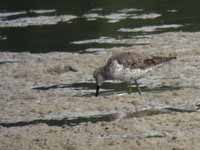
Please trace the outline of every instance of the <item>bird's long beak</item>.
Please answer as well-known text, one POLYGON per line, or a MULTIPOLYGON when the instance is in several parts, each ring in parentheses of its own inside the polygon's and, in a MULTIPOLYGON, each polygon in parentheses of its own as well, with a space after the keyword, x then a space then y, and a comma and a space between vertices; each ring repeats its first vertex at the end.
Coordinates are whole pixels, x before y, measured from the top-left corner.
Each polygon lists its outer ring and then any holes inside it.
POLYGON ((96 92, 95 96, 97 97, 99 93, 100 86, 98 84, 96 87, 96 92))

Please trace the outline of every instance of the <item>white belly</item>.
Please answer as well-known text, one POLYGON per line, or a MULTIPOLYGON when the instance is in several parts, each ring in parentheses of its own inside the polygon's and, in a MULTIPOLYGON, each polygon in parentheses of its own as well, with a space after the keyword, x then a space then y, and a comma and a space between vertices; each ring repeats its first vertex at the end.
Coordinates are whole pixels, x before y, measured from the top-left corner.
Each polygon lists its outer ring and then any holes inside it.
POLYGON ((152 68, 142 69, 132 69, 124 67, 122 64, 118 64, 117 61, 114 61, 112 68, 113 79, 116 80, 120 80, 124 81, 129 82, 133 80, 136 80, 141 78, 147 73, 152 70, 152 68))

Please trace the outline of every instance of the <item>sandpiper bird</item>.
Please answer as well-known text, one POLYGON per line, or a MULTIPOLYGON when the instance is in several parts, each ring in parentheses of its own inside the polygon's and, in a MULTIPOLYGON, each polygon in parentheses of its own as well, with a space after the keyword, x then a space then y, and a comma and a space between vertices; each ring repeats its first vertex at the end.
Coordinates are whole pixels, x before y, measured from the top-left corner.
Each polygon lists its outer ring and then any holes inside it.
POLYGON ((123 81, 127 83, 130 90, 130 87, 131 81, 134 81, 140 95, 141 95, 141 90, 137 81, 139 79, 143 77, 144 77, 144 75, 158 66, 173 59, 176 59, 176 57, 168 56, 170 57, 154 56, 145 56, 141 54, 134 52, 124 52, 117 54, 109 58, 106 64, 102 67, 98 68, 95 70, 93 75, 96 81, 96 96, 98 96, 100 87, 105 80, 119 80, 123 81))

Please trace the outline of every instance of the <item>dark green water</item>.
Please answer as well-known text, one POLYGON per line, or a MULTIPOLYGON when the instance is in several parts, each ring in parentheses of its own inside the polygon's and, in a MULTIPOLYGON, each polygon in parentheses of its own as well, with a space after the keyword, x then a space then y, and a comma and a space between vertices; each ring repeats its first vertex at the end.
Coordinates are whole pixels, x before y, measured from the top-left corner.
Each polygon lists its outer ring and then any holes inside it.
POLYGON ((35 53, 40 53, 54 51, 86 52, 85 50, 92 48, 108 48, 116 46, 130 46, 120 41, 129 38, 142 38, 146 35, 172 31, 195 32, 200 30, 200 1, 196 0, 122 0, 67 0, 61 0, 57 1, 49 0, 34 0, 30 1, 24 0, 20 0, 16 1, 12 0, 0 0, 0 51, 11 51, 16 52, 29 51, 35 53), (73 15, 73 19, 65 20, 69 15, 73 15), (153 27, 153 30, 140 30, 149 27, 153 27), (37 12, 42 10, 44 12, 37 12))

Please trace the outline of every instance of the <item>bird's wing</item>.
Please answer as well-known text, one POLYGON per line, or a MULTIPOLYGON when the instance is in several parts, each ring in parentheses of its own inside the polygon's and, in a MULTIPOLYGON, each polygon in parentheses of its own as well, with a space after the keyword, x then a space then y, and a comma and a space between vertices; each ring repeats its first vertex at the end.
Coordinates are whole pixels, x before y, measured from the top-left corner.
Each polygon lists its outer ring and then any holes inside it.
POLYGON ((108 61, 107 64, 107 66, 112 65, 114 61, 115 61, 119 62, 117 63, 122 65, 126 68, 135 69, 139 68, 142 69, 146 69, 146 68, 154 66, 176 59, 176 57, 171 57, 153 56, 147 56, 132 52, 124 52, 126 53, 121 53, 117 55, 112 56, 108 61))
POLYGON ((166 57, 156 56, 152 56, 143 60, 143 68, 148 68, 149 67, 158 65, 163 63, 168 62, 174 59, 176 59, 176 57, 166 57))

